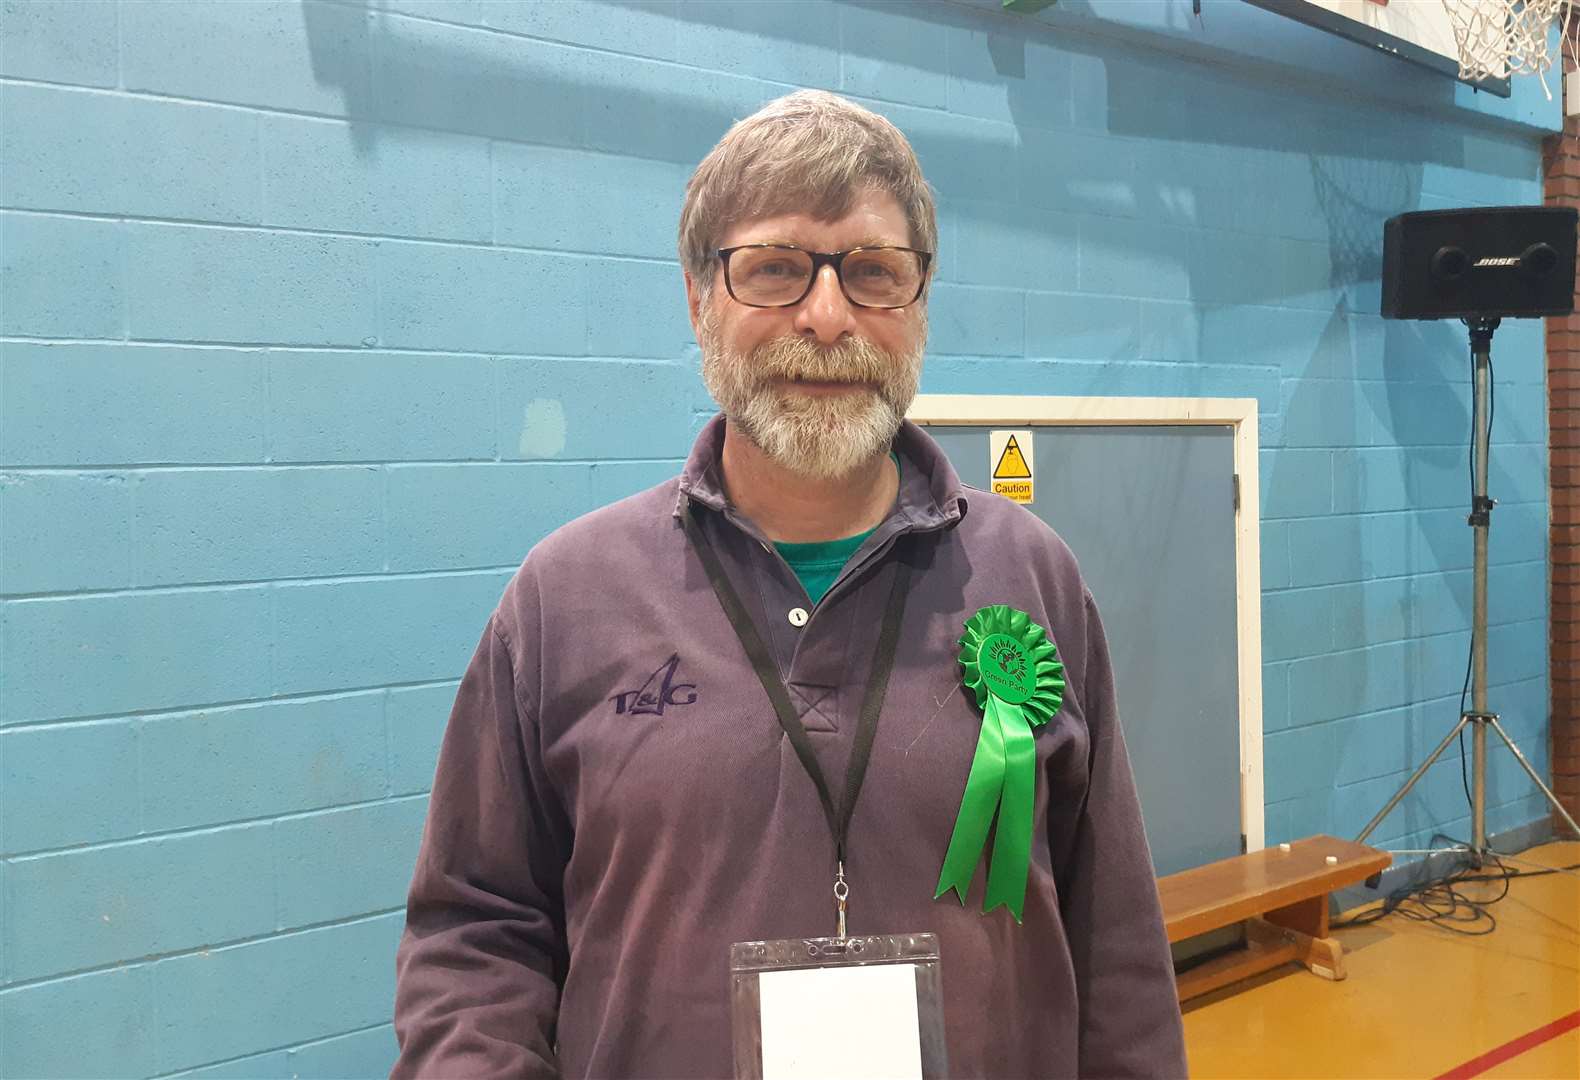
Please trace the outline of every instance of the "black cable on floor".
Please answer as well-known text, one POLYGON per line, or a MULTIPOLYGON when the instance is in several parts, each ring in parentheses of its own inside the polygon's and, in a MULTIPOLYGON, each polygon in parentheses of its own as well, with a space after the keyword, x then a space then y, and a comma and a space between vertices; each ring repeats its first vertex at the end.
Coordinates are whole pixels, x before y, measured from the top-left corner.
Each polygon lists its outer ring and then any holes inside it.
MULTIPOLYGON (((1467 853, 1459 852, 1454 867, 1444 873, 1408 883, 1391 891, 1380 906, 1350 918, 1331 922, 1332 929, 1368 925, 1394 914, 1412 921, 1432 923, 1447 931, 1469 936, 1482 936, 1493 932, 1498 924, 1488 908, 1508 896, 1510 882, 1516 878, 1537 877, 1580 869, 1580 864, 1529 871, 1514 868, 1503 862, 1496 853, 1488 852, 1486 858, 1497 867, 1498 873, 1484 875, 1471 862, 1467 853), (1471 882, 1502 882, 1503 890, 1492 898, 1473 899, 1457 887, 1471 882)), ((1432 844, 1440 840, 1463 847, 1469 846, 1443 834, 1434 834, 1432 844)))

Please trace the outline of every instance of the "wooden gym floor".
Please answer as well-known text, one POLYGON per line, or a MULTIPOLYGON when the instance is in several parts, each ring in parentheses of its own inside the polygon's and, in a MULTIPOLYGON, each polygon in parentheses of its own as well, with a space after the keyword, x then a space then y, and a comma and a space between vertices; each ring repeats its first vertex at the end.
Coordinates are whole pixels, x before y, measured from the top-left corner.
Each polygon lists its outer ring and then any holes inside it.
MULTIPOLYGON (((1349 979, 1332 983, 1293 965, 1185 1003, 1185 1026, 1191 1073, 1199 1080, 1222 1077, 1404 1078, 1471 1077, 1580 1078, 1580 875, 1579 871, 1511 881, 1508 897, 1488 907, 1498 926, 1489 936, 1467 937, 1395 914, 1372 924, 1334 931, 1346 951, 1349 979)), ((1580 864, 1580 842, 1555 842, 1522 852, 1516 870, 1580 864)), ((1471 899, 1490 899, 1502 891, 1500 883, 1463 883, 1458 888, 1471 899)))

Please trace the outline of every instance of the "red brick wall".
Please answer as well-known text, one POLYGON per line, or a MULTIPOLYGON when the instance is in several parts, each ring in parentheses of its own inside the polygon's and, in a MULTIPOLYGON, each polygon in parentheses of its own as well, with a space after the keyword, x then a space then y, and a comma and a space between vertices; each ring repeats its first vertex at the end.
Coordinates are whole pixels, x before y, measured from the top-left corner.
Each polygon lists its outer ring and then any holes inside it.
MULTIPOLYGON (((1551 569, 1550 674, 1552 695, 1551 756, 1554 790, 1571 814, 1580 817, 1580 314, 1547 320, 1547 343, 1550 429, 1551 569)), ((1550 205, 1580 207, 1580 117, 1567 117, 1563 132, 1549 137, 1544 144, 1545 201, 1550 205)))

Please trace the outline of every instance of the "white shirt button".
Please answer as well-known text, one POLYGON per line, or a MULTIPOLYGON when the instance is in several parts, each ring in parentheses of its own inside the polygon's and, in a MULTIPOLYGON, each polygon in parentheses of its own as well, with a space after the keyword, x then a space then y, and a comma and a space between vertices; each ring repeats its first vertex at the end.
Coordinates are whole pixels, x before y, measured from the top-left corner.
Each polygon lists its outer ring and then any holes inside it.
POLYGON ((809 616, 807 611, 800 607, 794 607, 788 613, 788 620, 792 626, 801 627, 807 623, 809 616))

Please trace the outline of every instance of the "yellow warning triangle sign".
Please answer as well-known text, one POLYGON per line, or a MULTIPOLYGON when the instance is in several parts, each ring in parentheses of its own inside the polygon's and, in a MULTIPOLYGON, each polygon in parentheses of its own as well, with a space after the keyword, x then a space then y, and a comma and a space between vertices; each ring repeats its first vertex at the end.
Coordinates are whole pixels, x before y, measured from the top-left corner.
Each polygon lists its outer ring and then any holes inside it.
POLYGON ((1031 479, 1032 472, 1021 451, 1015 437, 1011 435, 992 473, 992 479, 1031 479))

